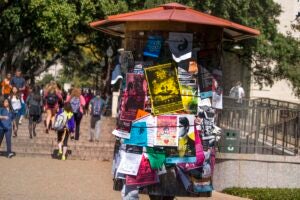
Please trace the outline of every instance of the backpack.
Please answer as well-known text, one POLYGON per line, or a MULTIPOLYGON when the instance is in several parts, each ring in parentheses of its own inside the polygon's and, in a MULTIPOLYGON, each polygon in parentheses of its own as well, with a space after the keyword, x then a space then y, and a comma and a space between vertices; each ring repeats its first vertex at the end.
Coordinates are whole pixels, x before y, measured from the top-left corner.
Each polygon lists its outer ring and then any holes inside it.
POLYGON ((63 111, 62 113, 61 113, 57 115, 53 126, 54 130, 59 131, 65 130, 63 129, 65 128, 67 121, 67 117, 64 113, 63 111))
POLYGON ((101 116, 101 109, 102 111, 101 106, 101 99, 94 99, 93 104, 93 116, 101 116))
POLYGON ((78 113, 80 110, 80 104, 81 106, 80 102, 80 98, 76 97, 72 97, 72 100, 71 98, 70 102, 72 109, 73 113, 78 113))
POLYGON ((54 107, 56 104, 58 100, 58 98, 56 94, 54 93, 49 93, 46 98, 46 101, 47 105, 52 106, 54 107))

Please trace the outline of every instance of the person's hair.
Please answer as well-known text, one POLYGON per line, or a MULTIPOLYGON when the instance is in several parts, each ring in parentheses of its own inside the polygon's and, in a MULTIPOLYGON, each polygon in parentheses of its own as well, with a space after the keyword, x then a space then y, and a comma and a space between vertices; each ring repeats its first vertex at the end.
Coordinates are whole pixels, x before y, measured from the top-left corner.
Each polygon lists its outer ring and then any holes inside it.
POLYGON ((237 85, 241 85, 241 81, 237 81, 236 84, 237 85))
POLYGON ((11 102, 8 98, 4 98, 1 102, 1 107, 5 108, 4 107, 4 102, 7 101, 8 101, 9 106, 8 107, 11 112, 12 110, 11 102))
POLYGON ((40 90, 39 92, 39 87, 37 86, 32 86, 32 93, 31 91, 32 98, 36 101, 40 101, 41 99, 40 90))
POLYGON ((54 82, 49 83, 46 87, 45 90, 47 93, 53 93, 57 91, 58 89, 57 84, 54 82))
POLYGON ((21 95, 19 89, 17 87, 13 86, 10 93, 10 95, 11 99, 13 95, 16 95, 17 99, 20 99, 21 97, 21 95), (17 93, 15 94, 13 93, 13 89, 16 88, 17 89, 17 93))
POLYGON ((71 97, 80 97, 81 93, 81 89, 79 88, 73 88, 71 92, 71 97))
POLYGON ((67 101, 64 105, 64 110, 67 112, 72 112, 72 107, 70 103, 68 102, 67 101))

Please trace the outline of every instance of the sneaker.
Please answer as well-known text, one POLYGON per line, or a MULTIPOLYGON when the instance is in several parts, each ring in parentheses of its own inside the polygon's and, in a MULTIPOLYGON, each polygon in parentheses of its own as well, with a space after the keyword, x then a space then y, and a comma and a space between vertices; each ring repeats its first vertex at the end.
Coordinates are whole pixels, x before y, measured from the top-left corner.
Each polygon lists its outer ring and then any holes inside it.
POLYGON ((62 156, 61 160, 65 161, 66 160, 66 156, 62 156))
POLYGON ((47 128, 45 131, 46 134, 49 134, 49 130, 47 128))
POLYGON ((11 158, 15 155, 13 153, 9 153, 7 157, 10 158, 11 158))
POLYGON ((57 156, 63 155, 62 154, 62 150, 58 150, 57 156))
POLYGON ((93 142, 93 139, 89 139, 89 142, 93 142))

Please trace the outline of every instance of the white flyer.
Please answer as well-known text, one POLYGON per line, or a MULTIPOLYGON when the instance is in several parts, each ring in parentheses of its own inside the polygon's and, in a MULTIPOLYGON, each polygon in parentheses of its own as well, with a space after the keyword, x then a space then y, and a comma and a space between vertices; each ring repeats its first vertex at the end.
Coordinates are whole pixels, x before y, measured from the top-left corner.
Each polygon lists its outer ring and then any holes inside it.
POLYGON ((124 131, 118 130, 114 129, 116 130, 113 130, 112 134, 116 136, 121 138, 130 139, 130 133, 124 131))
POLYGON ((142 158, 142 154, 126 153, 123 154, 125 155, 122 155, 120 164, 118 168, 117 173, 121 173, 129 175, 133 175, 136 176, 138 172, 142 158))

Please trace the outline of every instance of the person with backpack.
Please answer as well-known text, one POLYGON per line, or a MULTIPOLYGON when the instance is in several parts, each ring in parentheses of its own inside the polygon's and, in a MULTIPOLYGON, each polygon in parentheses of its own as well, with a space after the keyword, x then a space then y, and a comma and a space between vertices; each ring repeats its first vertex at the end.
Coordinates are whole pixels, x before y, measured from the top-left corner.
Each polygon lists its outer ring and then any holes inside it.
POLYGON ((96 95, 90 102, 90 104, 89 108, 91 116, 90 127, 90 140, 88 141, 93 142, 95 138, 96 143, 97 142, 99 142, 100 130, 100 124, 101 116, 105 106, 105 103, 104 96, 100 96, 100 91, 98 91, 97 90, 96 95))
POLYGON ((5 135, 6 141, 7 153, 7 157, 10 158, 15 154, 12 153, 11 146, 12 127, 12 123, 15 115, 11 107, 9 99, 4 99, 4 100, 0 109, 0 147, 1 145, 4 137, 5 135))
POLYGON ((73 88, 70 95, 67 96, 66 102, 68 102, 71 104, 72 110, 74 114, 75 124, 75 140, 79 140, 80 134, 80 125, 83 114, 83 109, 86 103, 84 98, 81 94, 81 89, 77 88, 73 88))
POLYGON ((29 136, 31 140, 34 137, 36 137, 36 127, 37 123, 41 120, 42 110, 42 98, 38 87, 34 86, 26 101, 26 104, 28 108, 29 126, 28 125, 29 131, 29 136))
POLYGON ((58 112, 59 106, 59 101, 63 100, 62 99, 61 91, 58 88, 56 83, 55 82, 51 82, 47 87, 45 90, 44 97, 45 102, 46 118, 46 129, 45 131, 47 135, 49 132, 49 130, 53 124, 55 117, 56 113, 58 112))
POLYGON ((19 91, 17 87, 13 86, 12 89, 11 93, 9 98, 13 113, 14 113, 13 128, 14 137, 17 137, 17 134, 19 125, 19 121, 20 119, 22 106, 23 100, 19 91))
POLYGON ((70 134, 74 132, 74 125, 75 127, 74 116, 72 110, 71 104, 69 103, 65 103, 64 108, 62 109, 57 113, 53 127, 55 131, 57 131, 58 152, 58 154, 59 158, 61 155, 61 160, 66 160, 66 157, 68 145, 68 139, 70 134))

